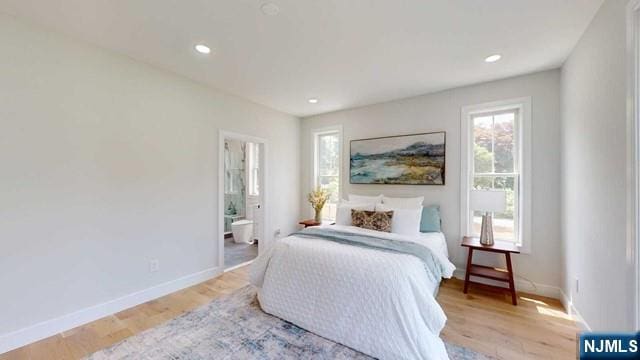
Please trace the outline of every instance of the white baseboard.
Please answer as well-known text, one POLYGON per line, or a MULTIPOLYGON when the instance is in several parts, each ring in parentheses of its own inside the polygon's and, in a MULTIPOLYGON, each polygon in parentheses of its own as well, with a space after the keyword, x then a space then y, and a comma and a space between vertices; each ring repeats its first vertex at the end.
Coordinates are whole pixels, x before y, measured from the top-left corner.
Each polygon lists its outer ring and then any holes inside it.
MULTIPOLYGON (((562 292, 560 288, 556 286, 536 283, 521 279, 516 277, 515 282, 516 290, 519 291, 552 298, 562 300, 562 292)), ((505 283, 482 278, 474 277, 472 281, 495 286, 505 287, 505 283)), ((463 280, 465 279, 465 270, 461 268, 457 268, 454 272, 454 277, 463 280)))
POLYGON ((584 331, 591 332, 592 330, 590 326, 582 316, 566 294, 561 290, 561 301, 570 316, 572 316, 583 332, 584 331))
POLYGON ((0 354, 74 328, 149 301, 214 278, 222 273, 222 268, 215 267, 160 284, 122 297, 99 304, 56 318, 44 321, 10 333, 0 335, 0 354))

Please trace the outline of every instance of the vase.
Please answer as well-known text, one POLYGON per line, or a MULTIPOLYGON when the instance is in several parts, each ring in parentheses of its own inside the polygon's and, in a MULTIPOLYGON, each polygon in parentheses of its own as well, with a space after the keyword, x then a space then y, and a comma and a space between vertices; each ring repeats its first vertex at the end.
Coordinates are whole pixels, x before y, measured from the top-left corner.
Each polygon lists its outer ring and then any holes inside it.
POLYGON ((315 214, 314 221, 317 223, 321 223, 322 221, 322 209, 315 209, 315 214))
POLYGON ((480 243, 485 246, 493 246, 494 242, 492 222, 492 217, 491 213, 487 212, 486 214, 482 216, 481 234, 480 239, 480 243))

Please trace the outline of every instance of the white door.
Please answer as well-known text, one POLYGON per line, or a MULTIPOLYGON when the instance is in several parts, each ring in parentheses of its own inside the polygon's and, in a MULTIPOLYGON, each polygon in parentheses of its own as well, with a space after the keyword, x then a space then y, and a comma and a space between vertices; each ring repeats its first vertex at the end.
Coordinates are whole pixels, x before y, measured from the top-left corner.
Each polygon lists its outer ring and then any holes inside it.
POLYGON ((246 146, 247 152, 246 170, 247 178, 246 205, 246 213, 247 219, 253 220, 254 224, 254 239, 260 240, 258 235, 262 233, 262 219, 263 215, 261 201, 262 198, 260 184, 261 171, 260 166, 260 158, 261 154, 260 149, 260 144, 248 142, 246 146))

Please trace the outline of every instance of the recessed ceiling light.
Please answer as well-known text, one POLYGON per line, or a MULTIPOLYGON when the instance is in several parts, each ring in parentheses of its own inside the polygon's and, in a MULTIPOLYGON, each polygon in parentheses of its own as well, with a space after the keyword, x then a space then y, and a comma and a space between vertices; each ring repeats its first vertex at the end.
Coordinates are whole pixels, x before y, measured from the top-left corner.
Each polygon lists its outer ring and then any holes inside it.
POLYGON ((205 54, 209 54, 211 51, 211 49, 207 46, 203 44, 198 44, 196 45, 195 46, 195 50, 199 52, 200 53, 205 54))
POLYGON ((312 98, 308 99, 308 102, 312 104, 315 104, 319 102, 320 101, 316 98, 312 98))
POLYGON ((276 15, 280 12, 280 8, 275 4, 266 2, 260 8, 262 12, 266 15, 272 16, 276 15))
POLYGON ((489 57, 485 58, 485 62, 490 63, 496 62, 497 61, 501 59, 501 55, 497 54, 493 54, 495 55, 487 56, 489 57))

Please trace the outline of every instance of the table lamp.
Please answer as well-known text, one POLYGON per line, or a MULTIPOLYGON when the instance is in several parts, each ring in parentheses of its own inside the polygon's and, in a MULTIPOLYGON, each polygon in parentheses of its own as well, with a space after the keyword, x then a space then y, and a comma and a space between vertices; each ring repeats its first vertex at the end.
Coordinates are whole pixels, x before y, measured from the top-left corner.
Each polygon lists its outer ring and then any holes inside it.
POLYGON ((482 222, 480 238, 480 243, 483 245, 490 246, 494 244, 492 221, 492 213, 503 213, 506 209, 506 192, 502 190, 472 190, 471 192, 470 201, 471 209, 486 212, 482 217, 482 222))

